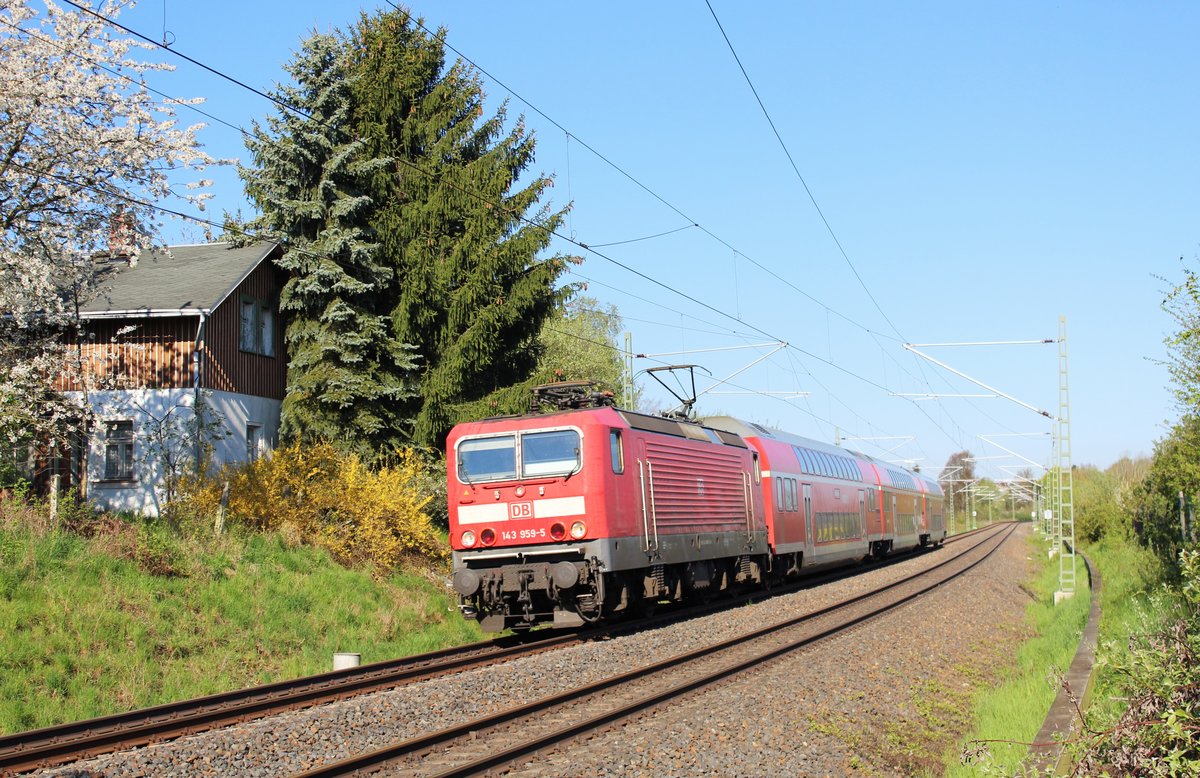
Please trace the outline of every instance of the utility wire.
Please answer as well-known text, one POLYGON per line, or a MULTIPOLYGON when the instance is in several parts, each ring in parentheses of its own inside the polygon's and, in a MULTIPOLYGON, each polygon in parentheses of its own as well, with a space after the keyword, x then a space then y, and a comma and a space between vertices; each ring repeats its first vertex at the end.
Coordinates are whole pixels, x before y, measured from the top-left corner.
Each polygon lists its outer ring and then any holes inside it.
MULTIPOLYGON (((101 62, 70 49, 57 41, 35 33, 33 30, 21 27, 5 19, 0 18, 0 22, 6 26, 56 48, 120 79, 136 87, 140 87, 174 105, 187 108, 213 121, 238 132, 245 137, 250 137, 249 133, 243 128, 210 113, 185 99, 177 98, 155 89, 144 82, 107 66, 101 62)), ((175 168, 165 168, 170 170, 175 168)))
POLYGON ((682 227, 652 235, 620 241, 605 243, 599 243, 585 244, 589 247, 595 248, 622 245, 650 240, 700 226, 696 224, 690 224, 682 227))
POLYGON ((753 265, 820 307, 853 325, 864 330, 900 343, 904 342, 902 337, 897 339, 883 333, 878 333, 855 319, 833 308, 739 249, 695 220, 675 205, 575 134, 531 102, 506 83, 484 68, 446 40, 445 36, 431 30, 419 19, 390 0, 385 0, 393 9, 406 14, 411 21, 428 35, 495 83, 555 127, 566 134, 614 170, 669 209, 692 224, 718 243, 743 257, 753 265))
MULTIPOLYGON (((768 399, 785 403, 791 408, 812 417, 816 421, 827 424, 832 427, 836 425, 813 412, 811 409, 800 408, 786 398, 768 394, 760 391, 741 386, 731 381, 725 380, 720 385, 726 386, 755 395, 760 395, 768 399)), ((547 324, 546 329, 557 334, 573 338, 597 346, 609 349, 623 355, 623 350, 610 343, 600 341, 577 334, 554 328, 553 326, 547 324)), ((669 366, 669 362, 653 357, 646 357, 647 360, 662 366, 669 366)))
MULTIPOLYGON (((444 34, 430 30, 421 20, 389 0, 384 0, 394 9, 402 13, 432 39, 437 41, 509 93, 525 105, 672 211, 689 221, 710 237, 822 308, 866 332, 874 341, 878 336, 901 343, 906 341, 872 295, 821 210, 775 126, 710 4, 709 8, 758 102, 798 177, 830 234, 862 287, 876 308, 899 338, 880 333, 827 305, 702 226, 681 210, 543 111, 511 87, 447 41, 444 34)), ((876 341, 877 345, 898 367, 916 380, 920 380, 933 392, 920 361, 913 358, 922 377, 918 379, 905 369, 876 341)), ((922 408, 917 404, 919 411, 954 442, 953 437, 922 408)), ((962 434, 966 434, 962 428, 947 412, 947 417, 962 434)))
MULTIPOLYGON (((756 100, 774 135, 817 213, 854 276, 878 312, 902 341, 907 342, 896 326, 888 316, 872 293, 849 256, 806 181, 801 173, 795 160, 771 116, 713 7, 710 0, 705 0, 707 7, 739 69, 756 100)), ((918 362, 918 369, 926 386, 933 392, 922 365, 918 362)), ((922 413, 932 422, 933 418, 921 408, 922 413)))
POLYGON ((819 205, 813 193, 805 180, 758 92, 709 0, 704 0, 740 70, 790 164, 793 170, 838 249, 860 285, 879 313, 897 335, 904 338, 876 300, 855 266, 819 205))
MULTIPOLYGON (((845 374, 884 392, 891 392, 887 387, 797 346, 731 314, 721 310, 603 253, 589 247, 585 244, 562 234, 502 204, 496 203, 480 194, 443 179, 439 174, 426 171, 418 165, 402 158, 396 158, 395 162, 414 171, 439 181, 447 186, 493 207, 511 214, 513 218, 554 237, 576 246, 627 271, 652 284, 660 287, 722 317, 726 318, 748 327, 762 335, 778 342, 787 343, 789 348, 829 366, 845 374)), ((310 114, 272 95, 263 92, 237 79, 104 16, 72 0, 64 0, 70 5, 108 24, 152 45, 170 52, 233 84, 265 98, 286 111, 296 114, 308 120, 323 124, 323 122, 310 114)), ((187 220, 224 228, 209 220, 196 217, 129 197, 129 201, 187 220)), ((801 291, 802 294, 828 310, 861 328, 871 332, 867 327, 829 307, 807 294, 801 291)), ((580 140, 581 144, 643 188, 642 184, 580 140)), ((557 127, 566 131, 559 124, 526 101, 510 89, 513 94, 557 127)), ((742 256, 786 283, 791 284, 765 268, 740 251, 742 256)), ((655 194, 654 196, 685 218, 689 218, 655 194)), ((940 429, 942 428, 917 404, 918 409, 940 429)), ((463 57, 485 75, 496 80, 489 73, 463 57)), ((443 45, 462 56, 459 51, 443 41, 443 45)), ((428 29, 415 20, 412 20, 428 33, 428 29)), ((310 252, 300 252, 318 258, 323 258, 310 252)), ((399 11, 404 12, 388 0, 389 5, 399 11)), ((509 88, 497 80, 505 90, 509 88)), ((733 250, 737 250, 728 244, 724 244, 733 250)), ((248 236, 252 234, 244 231, 248 236)))
POLYGON ((168 51, 190 63, 216 76, 288 110, 296 113, 308 119, 315 119, 311 115, 268 93, 264 92, 214 68, 179 51, 119 23, 74 0, 63 1, 79 10, 158 48, 168 51))

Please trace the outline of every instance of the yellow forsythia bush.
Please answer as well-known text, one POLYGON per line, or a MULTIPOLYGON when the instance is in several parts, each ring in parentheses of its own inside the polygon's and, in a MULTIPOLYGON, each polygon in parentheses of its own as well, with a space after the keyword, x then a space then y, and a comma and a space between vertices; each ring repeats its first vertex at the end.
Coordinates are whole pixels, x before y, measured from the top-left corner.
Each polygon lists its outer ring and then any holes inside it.
MULTIPOLYGON (((424 510, 431 498, 422 487, 424 465, 418 453, 402 448, 373 468, 364 464, 358 455, 343 453, 328 444, 302 446, 295 442, 253 462, 225 469, 215 477, 217 499, 224 481, 230 482, 228 518, 260 531, 281 531, 305 541, 327 547, 345 564, 372 564, 382 569, 392 569, 405 557, 420 556, 437 562, 449 557, 444 542, 424 510)), ((212 485, 195 492, 207 502, 212 499, 212 485)))

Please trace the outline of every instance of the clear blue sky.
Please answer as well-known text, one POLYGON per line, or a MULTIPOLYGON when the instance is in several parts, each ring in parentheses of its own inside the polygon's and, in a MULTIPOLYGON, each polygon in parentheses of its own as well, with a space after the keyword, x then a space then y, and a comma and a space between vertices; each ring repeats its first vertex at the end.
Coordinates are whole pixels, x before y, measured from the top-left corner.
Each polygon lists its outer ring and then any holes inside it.
MULTIPOLYGON (((492 104, 509 99, 511 120, 522 114, 538 139, 536 170, 555 174, 554 204, 575 203, 566 231, 588 245, 615 243, 700 224, 664 237, 599 249, 665 285, 655 285, 598 256, 585 253, 589 294, 620 308, 636 350, 647 354, 759 344, 776 337, 790 343, 716 391, 810 392, 805 398, 710 393, 700 400, 701 413, 729 413, 827 441, 841 436, 898 438, 853 444, 874 455, 913 461, 936 474, 950 453, 965 447, 981 457, 981 473, 998 478, 1026 463, 978 437, 984 435, 1038 463, 1050 462, 1049 421, 1004 399, 906 400, 891 393, 984 393, 982 389, 905 352, 901 343, 1056 339, 1060 314, 1068 321, 1073 462, 1105 466, 1123 455, 1148 454, 1175 414, 1159 359, 1170 322, 1158 307, 1168 281, 1180 278, 1180 258, 1195 264, 1200 236, 1196 38, 1200 9, 1195 3, 740 3, 712 0, 713 7, 849 262, 832 238, 770 128, 704 2, 490 3, 444 0, 413 5, 430 26, 446 26, 449 43, 492 75, 484 81, 492 104), (637 184, 585 149, 585 142, 637 180, 637 184), (530 103, 569 131, 573 139, 530 107, 530 103)), ((306 32, 350 25, 360 9, 356 3, 155 0, 122 15, 121 21, 157 39, 167 29, 176 49, 261 89, 271 88, 306 32)), ((1057 345, 927 349, 931 355, 1035 407, 1058 413, 1057 345)), ((173 95, 207 97, 207 111, 240 126, 271 113, 267 102, 179 60, 177 72, 154 83, 173 95)), ((720 379, 770 351, 761 347, 665 356, 660 361, 699 363, 720 379)), ((239 134, 214 124, 202 134, 211 153, 246 159, 239 134)), ((218 176, 214 210, 245 208, 239 184, 232 173, 218 176)), ((560 240, 554 250, 578 254, 580 249, 560 240)), ((172 228, 172 240, 200 234, 172 228)))

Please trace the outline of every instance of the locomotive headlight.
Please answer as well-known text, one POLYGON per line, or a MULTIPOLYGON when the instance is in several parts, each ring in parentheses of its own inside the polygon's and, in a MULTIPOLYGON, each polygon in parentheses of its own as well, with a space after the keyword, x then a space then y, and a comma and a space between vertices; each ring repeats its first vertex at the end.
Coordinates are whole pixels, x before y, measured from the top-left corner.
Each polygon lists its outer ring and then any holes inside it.
POLYGON ((573 539, 578 540, 584 538, 587 531, 585 523, 582 521, 576 521, 572 523, 570 530, 570 534, 573 539))
POLYGON ((462 545, 468 548, 476 546, 476 537, 474 532, 470 530, 462 532, 461 540, 462 545))
POLYGON ((490 546, 494 544, 496 539, 494 531, 489 528, 481 530, 480 537, 481 542, 485 546, 490 546))

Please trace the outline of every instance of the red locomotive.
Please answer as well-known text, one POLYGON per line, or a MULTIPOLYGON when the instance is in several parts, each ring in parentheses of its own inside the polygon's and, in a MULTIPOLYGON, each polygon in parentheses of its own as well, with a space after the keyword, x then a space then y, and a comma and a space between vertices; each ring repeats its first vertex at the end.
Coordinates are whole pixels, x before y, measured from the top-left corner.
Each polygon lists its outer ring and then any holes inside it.
POLYGON ((648 608, 661 601, 703 596, 743 585, 757 586, 823 566, 943 541, 946 533, 941 489, 921 475, 837 447, 722 416, 700 423, 616 409, 605 395, 587 395, 580 385, 552 385, 562 410, 460 424, 451 431, 447 445, 450 542, 453 549, 453 581, 465 617, 478 619, 485 630, 524 629, 543 623, 570 627, 648 608))

